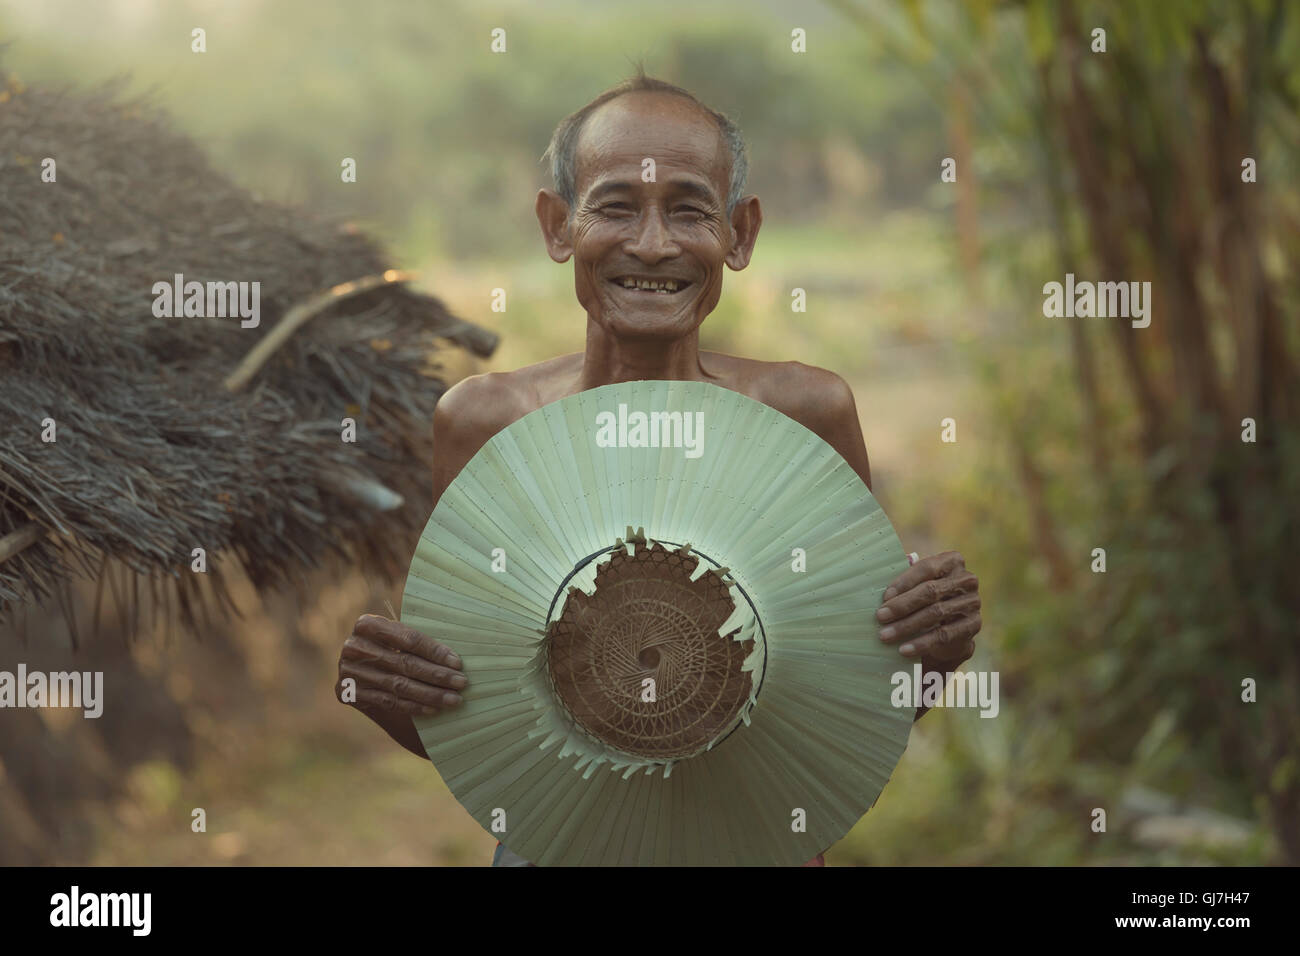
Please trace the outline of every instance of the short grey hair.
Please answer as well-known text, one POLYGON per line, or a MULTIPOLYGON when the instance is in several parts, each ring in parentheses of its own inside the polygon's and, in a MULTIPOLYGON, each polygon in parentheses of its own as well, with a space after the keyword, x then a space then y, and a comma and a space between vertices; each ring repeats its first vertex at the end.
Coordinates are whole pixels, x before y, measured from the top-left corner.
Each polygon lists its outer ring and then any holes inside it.
POLYGON ((748 170, 747 153, 743 137, 737 125, 724 114, 709 108, 684 88, 646 75, 643 70, 638 69, 636 75, 602 93, 585 106, 562 120, 555 130, 542 160, 549 159, 556 192, 563 198, 572 214, 576 201, 576 149, 580 134, 587 119, 598 108, 611 100, 629 93, 654 92, 676 95, 688 99, 714 120, 730 154, 731 163, 729 187, 726 199, 726 212, 729 217, 743 194, 748 170))

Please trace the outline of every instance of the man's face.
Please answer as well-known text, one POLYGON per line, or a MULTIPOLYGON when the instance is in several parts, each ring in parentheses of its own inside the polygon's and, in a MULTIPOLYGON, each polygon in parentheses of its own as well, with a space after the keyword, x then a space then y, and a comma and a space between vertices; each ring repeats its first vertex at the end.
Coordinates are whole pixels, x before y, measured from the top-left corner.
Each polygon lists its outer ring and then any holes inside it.
POLYGON ((720 300, 724 263, 734 238, 725 207, 731 159, 714 120, 683 97, 668 94, 636 93, 621 96, 600 107, 585 123, 576 150, 576 199, 570 226, 577 297, 590 317, 616 335, 626 337, 679 337, 699 326, 720 300), (642 181, 647 158, 654 161, 655 182, 642 181), (666 291, 635 287, 637 281, 669 284, 666 291))

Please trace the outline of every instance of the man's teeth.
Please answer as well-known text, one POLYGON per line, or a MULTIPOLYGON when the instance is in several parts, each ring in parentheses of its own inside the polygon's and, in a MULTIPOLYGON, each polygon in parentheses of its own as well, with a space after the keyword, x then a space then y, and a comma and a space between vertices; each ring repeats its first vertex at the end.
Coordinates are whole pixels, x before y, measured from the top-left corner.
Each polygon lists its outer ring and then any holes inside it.
POLYGON ((626 277, 616 281, 626 289, 672 293, 678 291, 682 284, 675 280, 663 280, 655 281, 643 280, 626 277))

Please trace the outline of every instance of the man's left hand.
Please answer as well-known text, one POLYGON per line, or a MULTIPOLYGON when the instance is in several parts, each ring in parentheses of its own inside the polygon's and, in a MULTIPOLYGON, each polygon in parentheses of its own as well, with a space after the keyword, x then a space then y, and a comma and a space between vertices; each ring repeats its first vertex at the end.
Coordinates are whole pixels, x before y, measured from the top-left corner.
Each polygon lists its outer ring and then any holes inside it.
POLYGON ((919 560, 896 578, 884 592, 883 602, 876 615, 883 626, 879 637, 887 643, 896 644, 904 656, 922 660, 927 665, 944 665, 944 669, 954 669, 973 655, 975 636, 981 628, 980 601, 977 577, 965 567, 963 555, 954 551, 948 551, 919 560))

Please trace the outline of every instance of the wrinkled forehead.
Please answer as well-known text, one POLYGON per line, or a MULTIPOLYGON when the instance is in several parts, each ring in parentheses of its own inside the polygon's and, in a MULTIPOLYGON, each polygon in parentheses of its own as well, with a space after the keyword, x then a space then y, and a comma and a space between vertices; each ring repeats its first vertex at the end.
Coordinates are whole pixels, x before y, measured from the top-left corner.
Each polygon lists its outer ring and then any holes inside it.
POLYGON ((720 200, 725 200, 729 186, 730 156, 716 121, 692 102, 675 94, 637 92, 623 95, 603 104, 588 117, 582 128, 575 150, 576 191, 579 195, 599 181, 612 176, 633 177, 639 184, 644 159, 652 158, 659 170, 693 174, 713 184, 720 200))

